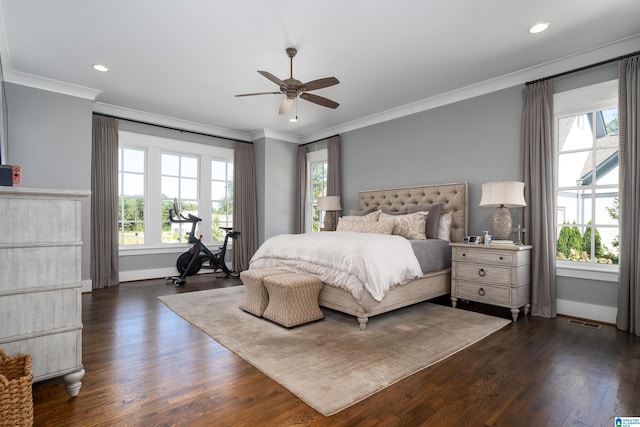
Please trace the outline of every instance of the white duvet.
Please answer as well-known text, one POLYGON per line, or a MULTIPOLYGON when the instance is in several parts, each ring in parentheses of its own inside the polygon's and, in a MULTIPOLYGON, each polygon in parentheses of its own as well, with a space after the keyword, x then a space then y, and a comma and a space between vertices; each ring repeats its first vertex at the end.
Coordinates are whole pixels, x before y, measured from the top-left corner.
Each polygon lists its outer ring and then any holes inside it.
POLYGON ((291 271, 307 273, 317 276, 325 283, 337 286, 350 292, 358 302, 362 302, 367 290, 376 301, 381 300, 392 287, 405 283, 422 275, 420 266, 409 241, 402 237, 393 235, 372 234, 348 232, 318 232, 320 233, 289 234, 272 237, 263 243, 251 259, 250 269, 261 268, 280 267, 291 271))

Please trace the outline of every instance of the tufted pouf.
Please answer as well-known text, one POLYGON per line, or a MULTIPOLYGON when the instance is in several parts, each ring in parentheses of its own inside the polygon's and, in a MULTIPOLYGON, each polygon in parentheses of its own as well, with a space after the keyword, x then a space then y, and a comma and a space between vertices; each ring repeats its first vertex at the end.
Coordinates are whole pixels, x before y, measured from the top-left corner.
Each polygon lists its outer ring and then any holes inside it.
POLYGON ((265 277, 264 284, 269 294, 269 303, 262 316, 286 327, 290 327, 324 318, 323 314, 318 305, 318 295, 324 283, 318 278, 310 275, 293 273, 265 277))
POLYGON ((257 316, 262 316, 267 306, 269 299, 268 294, 263 282, 265 278, 270 276, 288 273, 288 271, 274 268, 262 269, 246 270, 241 272, 240 276, 245 288, 245 296, 240 308, 257 316))

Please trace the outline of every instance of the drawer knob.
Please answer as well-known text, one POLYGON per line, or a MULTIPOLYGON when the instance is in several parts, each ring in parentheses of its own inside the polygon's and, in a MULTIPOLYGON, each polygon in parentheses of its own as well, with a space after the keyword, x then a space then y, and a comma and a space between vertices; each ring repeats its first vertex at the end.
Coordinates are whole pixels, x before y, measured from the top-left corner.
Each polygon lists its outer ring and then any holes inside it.
POLYGON ((502 260, 503 260, 503 256, 500 256, 499 259, 502 260))
POLYGON ((480 296, 484 296, 485 294, 485 290, 482 288, 481 287, 478 291, 478 293, 480 296))
POLYGON ((466 255, 466 253, 462 253, 462 256, 465 257, 466 255))
POLYGON ((480 277, 484 277, 486 275, 486 271, 485 270, 481 268, 478 272, 478 274, 480 277))

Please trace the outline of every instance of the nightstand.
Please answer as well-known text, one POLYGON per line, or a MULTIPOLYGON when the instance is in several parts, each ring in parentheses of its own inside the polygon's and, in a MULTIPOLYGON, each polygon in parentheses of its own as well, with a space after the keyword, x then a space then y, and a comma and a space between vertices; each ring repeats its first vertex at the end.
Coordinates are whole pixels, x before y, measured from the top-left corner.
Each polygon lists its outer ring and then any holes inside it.
POLYGON ((524 307, 524 315, 528 314, 530 306, 530 257, 532 246, 522 245, 489 246, 459 243, 451 243, 452 253, 451 292, 451 299, 454 309, 458 299, 473 301, 510 308, 512 313, 513 321, 517 321, 520 307, 524 307))

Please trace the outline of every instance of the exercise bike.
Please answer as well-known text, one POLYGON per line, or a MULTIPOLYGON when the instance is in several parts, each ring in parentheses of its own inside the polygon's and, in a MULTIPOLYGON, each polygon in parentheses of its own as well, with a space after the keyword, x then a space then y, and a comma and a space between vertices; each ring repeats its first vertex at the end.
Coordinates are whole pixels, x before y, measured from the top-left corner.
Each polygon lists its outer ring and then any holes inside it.
POLYGON ((186 283, 186 277, 197 274, 206 262, 208 262, 208 267, 215 271, 221 269, 225 274, 224 278, 237 278, 240 274, 233 273, 227 266, 225 260, 226 251, 229 238, 235 240, 241 233, 229 227, 221 227, 219 228, 226 231, 224 242, 215 252, 210 251, 201 241, 202 237, 195 238, 195 230, 198 222, 203 220, 189 213, 186 217, 178 210, 177 204, 177 200, 174 200, 173 209, 170 209, 170 221, 174 223, 192 223, 191 230, 188 235, 188 242, 193 245, 190 249, 179 256, 176 263, 176 267, 181 276, 175 277, 167 277, 166 280, 171 281, 176 285, 181 285, 186 283))

